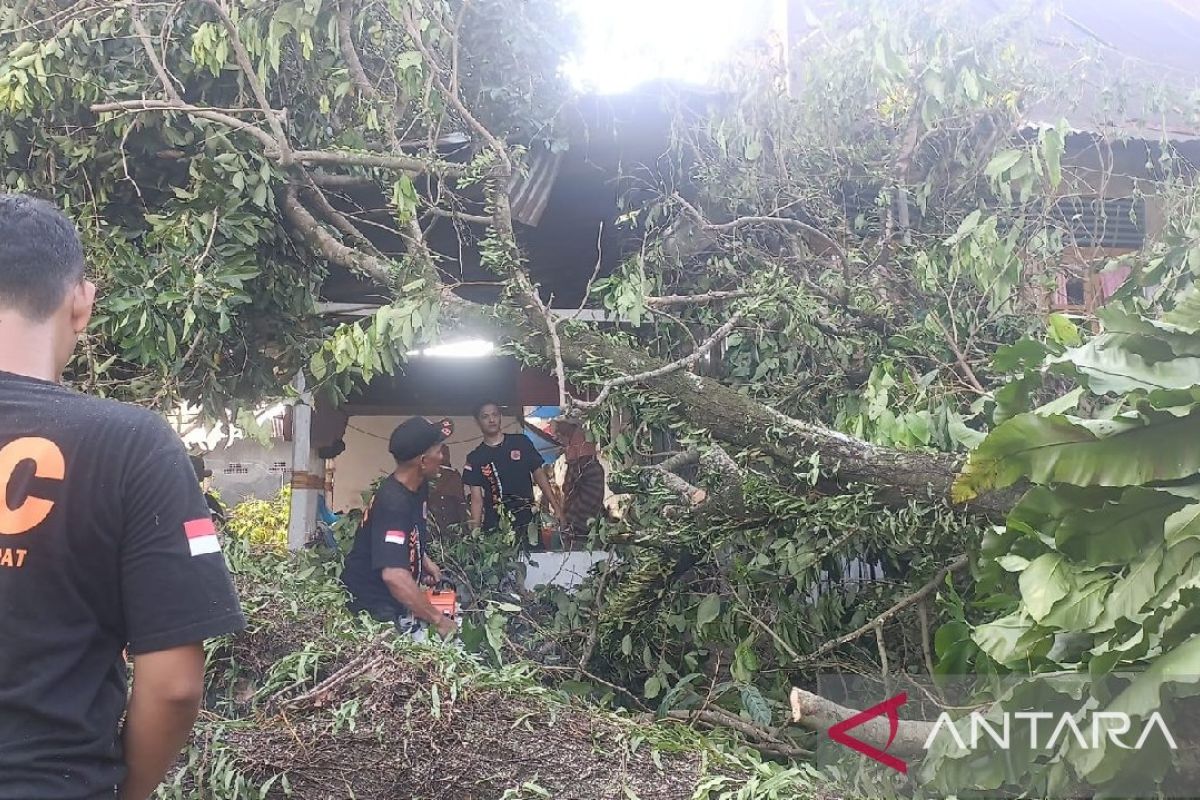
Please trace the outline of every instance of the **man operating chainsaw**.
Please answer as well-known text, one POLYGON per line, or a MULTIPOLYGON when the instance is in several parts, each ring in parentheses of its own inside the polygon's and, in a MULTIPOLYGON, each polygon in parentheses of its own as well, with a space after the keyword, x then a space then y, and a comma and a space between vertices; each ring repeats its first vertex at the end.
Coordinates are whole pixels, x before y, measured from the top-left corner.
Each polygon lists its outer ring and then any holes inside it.
POLYGON ((397 467, 379 486, 357 532, 352 549, 346 559, 342 581, 352 597, 349 607, 352 613, 366 612, 379 621, 393 622, 401 632, 422 638, 428 625, 446 639, 456 631, 456 623, 434 606, 422 585, 434 586, 441 581, 441 569, 427 555, 428 542, 427 517, 428 482, 437 476, 443 464, 442 443, 450 434, 449 420, 437 425, 421 417, 413 417, 397 427, 390 436, 389 449, 397 467))

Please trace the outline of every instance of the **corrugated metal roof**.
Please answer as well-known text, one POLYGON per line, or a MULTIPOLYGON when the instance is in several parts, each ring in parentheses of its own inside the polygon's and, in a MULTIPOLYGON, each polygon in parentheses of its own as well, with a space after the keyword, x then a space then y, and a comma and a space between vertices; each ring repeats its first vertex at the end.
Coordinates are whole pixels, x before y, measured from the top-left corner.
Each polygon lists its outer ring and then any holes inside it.
POLYGON ((524 170, 512 177, 509 186, 512 209, 514 219, 524 224, 536 227, 540 221, 561 168, 563 157, 561 152, 555 153, 544 147, 538 147, 529 154, 524 170))

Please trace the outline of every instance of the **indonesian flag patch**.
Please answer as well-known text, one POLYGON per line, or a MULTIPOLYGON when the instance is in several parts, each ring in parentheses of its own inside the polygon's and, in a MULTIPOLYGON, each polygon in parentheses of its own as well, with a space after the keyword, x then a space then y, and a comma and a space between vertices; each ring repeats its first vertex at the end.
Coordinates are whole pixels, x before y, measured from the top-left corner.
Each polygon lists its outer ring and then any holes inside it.
POLYGON ((398 545, 402 545, 406 544, 408 532, 399 530, 390 530, 385 533, 385 542, 398 545))
POLYGON ((220 545, 213 521, 208 517, 184 522, 184 530, 187 537, 191 556, 197 556, 216 553, 220 553, 220 545))

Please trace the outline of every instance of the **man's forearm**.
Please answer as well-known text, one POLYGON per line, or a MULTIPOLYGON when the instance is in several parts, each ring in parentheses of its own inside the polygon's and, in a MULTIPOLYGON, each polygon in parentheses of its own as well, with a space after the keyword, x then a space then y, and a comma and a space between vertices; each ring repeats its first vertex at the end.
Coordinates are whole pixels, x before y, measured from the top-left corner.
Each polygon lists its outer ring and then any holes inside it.
POLYGON ((442 574, 441 568, 426 554, 423 558, 423 564, 424 570, 435 582, 440 581, 442 574))
POLYGON ((151 696, 151 692, 143 687, 137 678, 135 665, 135 676, 123 733, 124 758, 127 772, 120 793, 120 800, 146 800, 157 788, 187 742, 200 707, 200 698, 185 697, 174 699, 151 696))
POLYGON ((444 617, 443 613, 432 605, 425 594, 412 578, 411 574, 404 570, 401 574, 393 575, 385 575, 384 580, 390 592, 395 599, 407 608, 412 615, 430 624, 435 625, 444 617))
POLYGON ((563 513, 562 504, 557 492, 553 491, 551 485, 544 469, 539 469, 535 474, 535 480, 544 497, 546 497, 555 516, 561 518, 563 513))
POLYGON ((470 524, 472 528, 480 528, 483 516, 483 499, 481 494, 476 492, 472 492, 470 506, 470 524))

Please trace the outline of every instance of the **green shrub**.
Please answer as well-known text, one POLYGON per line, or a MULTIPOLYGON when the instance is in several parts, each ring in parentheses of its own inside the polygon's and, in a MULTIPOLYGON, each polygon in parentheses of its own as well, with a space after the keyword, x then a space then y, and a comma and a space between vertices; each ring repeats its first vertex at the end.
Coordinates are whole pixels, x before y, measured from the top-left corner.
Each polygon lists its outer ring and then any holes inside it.
POLYGON ((230 511, 226 525, 226 530, 232 537, 243 540, 252 546, 283 550, 287 548, 287 534, 289 519, 291 488, 285 485, 273 500, 247 500, 237 505, 230 511))

